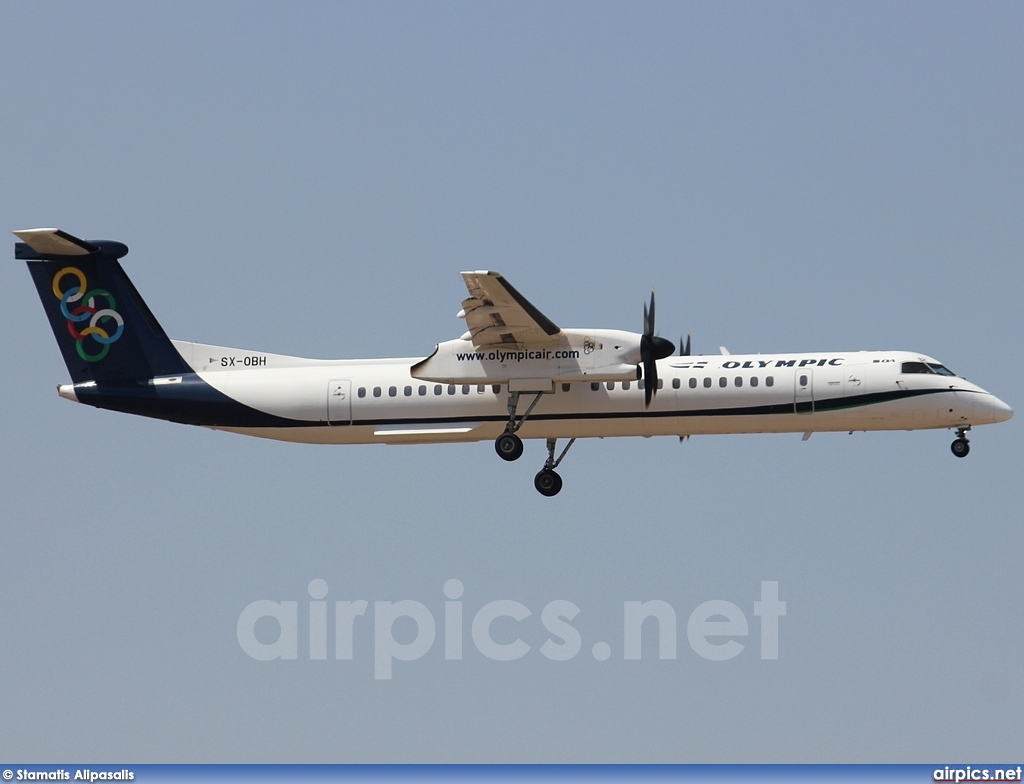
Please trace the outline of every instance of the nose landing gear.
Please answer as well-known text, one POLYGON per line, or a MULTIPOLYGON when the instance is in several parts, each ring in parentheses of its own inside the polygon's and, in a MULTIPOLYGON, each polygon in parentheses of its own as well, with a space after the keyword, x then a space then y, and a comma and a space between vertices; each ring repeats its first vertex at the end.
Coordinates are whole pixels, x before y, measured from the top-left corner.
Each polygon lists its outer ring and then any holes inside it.
POLYGON ((957 429, 957 438, 951 443, 951 451, 957 458, 962 458, 968 455, 970 450, 969 441, 966 437, 966 432, 971 429, 969 425, 957 429))

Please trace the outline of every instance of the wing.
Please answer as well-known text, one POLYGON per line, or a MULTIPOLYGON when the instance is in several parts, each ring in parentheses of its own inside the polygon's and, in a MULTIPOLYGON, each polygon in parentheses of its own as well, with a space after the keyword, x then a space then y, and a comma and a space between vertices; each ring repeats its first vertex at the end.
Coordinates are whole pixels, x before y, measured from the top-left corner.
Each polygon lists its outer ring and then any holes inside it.
POLYGON ((482 347, 506 344, 523 344, 545 342, 561 333, 561 329, 545 316, 498 273, 489 271, 461 272, 470 296, 462 302, 462 309, 458 316, 466 320, 470 338, 477 347, 482 347))

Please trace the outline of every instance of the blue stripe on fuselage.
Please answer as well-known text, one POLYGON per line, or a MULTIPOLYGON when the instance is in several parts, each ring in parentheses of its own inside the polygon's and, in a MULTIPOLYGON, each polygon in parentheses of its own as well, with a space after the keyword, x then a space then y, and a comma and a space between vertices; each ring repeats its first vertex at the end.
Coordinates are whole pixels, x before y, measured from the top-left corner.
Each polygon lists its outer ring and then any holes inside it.
POLYGON ((86 384, 75 385, 75 392, 79 402, 100 408, 192 425, 232 427, 303 427, 320 425, 328 422, 294 420, 266 413, 245 405, 217 390, 193 373, 181 375, 181 382, 154 384, 148 381, 86 384))
MULTIPOLYGON (((246 405, 217 390, 194 373, 181 375, 181 382, 154 384, 148 381, 75 385, 75 392, 79 402, 99 408, 198 426, 248 428, 286 428, 328 426, 327 420, 297 420, 266 413, 246 405)), ((796 413, 792 402, 757 406, 654 411, 650 410, 560 413, 536 413, 530 418, 535 421, 572 420, 779 415, 796 413)), ((923 389, 919 390, 895 390, 815 401, 813 411, 820 413, 870 405, 949 391, 944 389, 923 389)), ((440 424, 465 421, 466 416, 454 416, 401 418, 370 418, 338 423, 330 426, 365 425, 440 424)), ((474 422, 507 421, 507 414, 472 416, 474 422)), ((811 413, 810 402, 797 403, 801 413, 811 413)))

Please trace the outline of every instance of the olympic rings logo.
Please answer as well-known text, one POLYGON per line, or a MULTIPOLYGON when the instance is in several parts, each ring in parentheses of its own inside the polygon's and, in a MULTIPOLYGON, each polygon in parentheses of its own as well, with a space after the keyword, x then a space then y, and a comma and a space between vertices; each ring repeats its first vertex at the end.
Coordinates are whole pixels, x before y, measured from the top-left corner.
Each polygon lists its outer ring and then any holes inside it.
POLYGON ((124 331, 124 320, 116 310, 116 303, 112 294, 104 289, 87 290, 86 276, 80 269, 68 266, 58 271, 53 280, 53 293, 60 301, 61 312, 67 320, 68 331, 75 340, 77 353, 85 362, 96 362, 102 360, 108 353, 110 345, 120 339, 124 331), (101 347, 98 352, 90 354, 85 349, 85 338, 89 338, 101 347), (62 291, 61 286, 63 280, 70 275, 78 284, 62 291), (105 299, 105 308, 97 307, 97 298, 105 299), (109 330, 112 322, 116 327, 111 334, 109 330), (85 321, 89 324, 80 329, 85 321))

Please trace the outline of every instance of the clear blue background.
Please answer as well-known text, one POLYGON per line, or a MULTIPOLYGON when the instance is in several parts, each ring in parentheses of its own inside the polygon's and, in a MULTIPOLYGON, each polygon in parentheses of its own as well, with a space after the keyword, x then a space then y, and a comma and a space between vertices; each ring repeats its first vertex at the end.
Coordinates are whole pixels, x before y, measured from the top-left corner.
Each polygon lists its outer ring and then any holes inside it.
MULTIPOLYGON (((579 442, 563 466, 564 492, 546 500, 531 488, 544 449, 532 442, 520 463, 502 464, 489 445, 317 447, 266 442, 73 406, 53 393, 67 374, 23 264, 0 263, 6 307, 0 440, 0 751, 9 758, 200 762, 640 762, 922 762, 1011 757, 1020 752, 1024 652, 1020 419, 972 432, 972 456, 956 461, 946 432, 748 436, 579 442), (396 664, 392 682, 374 681, 371 624, 358 625, 355 660, 256 662, 241 652, 234 627, 242 608, 263 598, 305 602, 310 579, 327 580, 330 600, 418 600, 441 622, 446 579, 465 583, 466 659, 445 662, 441 638, 421 661, 396 664), (717 664, 697 657, 685 640, 688 613, 706 599, 731 600, 747 613, 752 633, 738 658, 717 664), (645 660, 623 661, 622 602, 651 599, 672 603, 679 617, 679 658, 659 662, 654 633, 644 633, 645 660), (468 637, 471 614, 493 599, 517 599, 535 614, 494 634, 534 646, 523 660, 502 664, 477 655, 468 637), (540 609, 555 598, 576 602, 584 650, 568 663, 544 659, 540 609), (781 621, 779 661, 761 661, 753 606, 762 580, 778 580, 789 614, 781 621), (589 655, 598 640, 612 645, 607 662, 589 655)), ((657 287, 659 331, 673 339, 692 329, 696 352, 910 349, 933 355, 1021 410, 1024 9, 1019 3, 420 3, 5 3, 0 61, 0 222, 11 230, 45 225, 130 245, 126 267, 167 330, 176 338, 318 357, 422 356, 460 332, 461 269, 498 269, 560 326, 641 328, 642 302, 657 287)))

